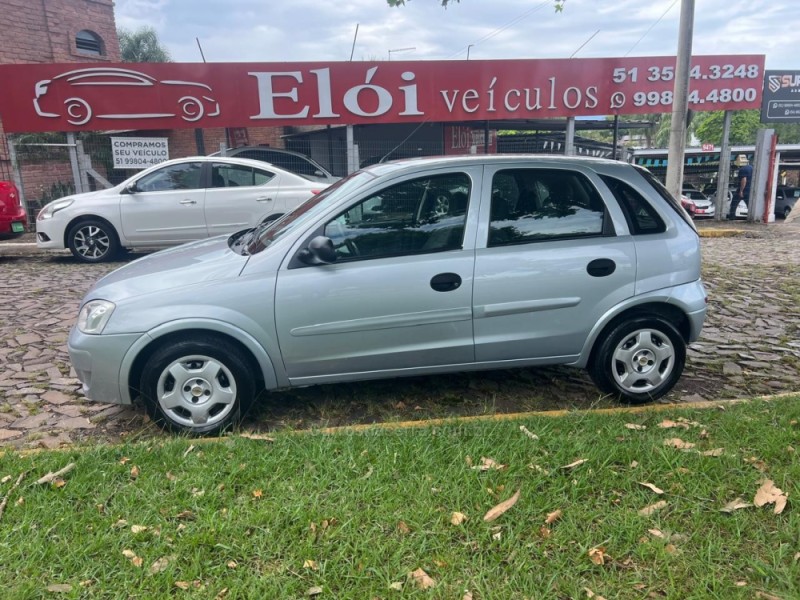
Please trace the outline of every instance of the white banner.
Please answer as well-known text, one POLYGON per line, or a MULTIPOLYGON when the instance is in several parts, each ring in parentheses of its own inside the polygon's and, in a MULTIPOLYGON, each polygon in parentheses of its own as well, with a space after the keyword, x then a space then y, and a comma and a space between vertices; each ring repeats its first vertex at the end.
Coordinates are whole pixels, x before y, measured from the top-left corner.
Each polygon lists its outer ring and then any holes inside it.
POLYGON ((169 159, 168 138, 120 137, 111 137, 112 150, 115 169, 145 169, 169 159))

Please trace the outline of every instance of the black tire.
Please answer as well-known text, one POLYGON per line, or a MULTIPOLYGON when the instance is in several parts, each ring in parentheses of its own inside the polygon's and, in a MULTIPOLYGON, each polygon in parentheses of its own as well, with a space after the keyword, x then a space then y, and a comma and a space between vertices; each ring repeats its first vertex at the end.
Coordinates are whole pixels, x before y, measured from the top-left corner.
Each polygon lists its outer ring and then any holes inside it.
POLYGON ((254 398, 255 384, 252 374, 253 370, 247 356, 235 345, 222 338, 191 336, 165 345, 153 353, 144 366, 140 381, 141 395, 148 411, 158 425, 173 432, 201 435, 218 434, 236 425, 254 398))
POLYGON ((685 364, 686 352, 686 342, 673 325, 660 316, 637 316, 614 326, 598 343, 588 370, 591 377, 600 390, 613 394, 625 402, 636 404, 649 402, 657 399, 669 392, 681 376, 685 364))
POLYGON ((786 219, 788 218, 791 212, 791 207, 787 206, 784 209, 783 214, 783 218, 786 219))
POLYGON ((120 244, 117 234, 113 227, 104 221, 96 219, 79 221, 69 229, 67 236, 67 244, 71 252, 79 261, 87 263, 98 263, 111 260, 119 253, 120 244))

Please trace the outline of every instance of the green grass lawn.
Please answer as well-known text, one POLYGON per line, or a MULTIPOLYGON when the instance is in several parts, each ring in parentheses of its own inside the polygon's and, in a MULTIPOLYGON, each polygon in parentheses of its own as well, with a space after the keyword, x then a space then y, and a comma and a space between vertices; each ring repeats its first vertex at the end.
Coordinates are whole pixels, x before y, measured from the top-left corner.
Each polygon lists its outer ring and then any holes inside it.
POLYGON ((800 598, 800 519, 794 505, 800 497, 800 397, 702 410, 670 410, 628 414, 571 413, 563 417, 459 423, 414 429, 375 429, 362 432, 275 434, 273 442, 235 437, 211 444, 189 439, 0 457, 0 498, 8 500, 0 521, 0 596, 5 599, 30 598, 378 598, 519 599, 604 597, 609 598, 800 598), (766 478, 790 497, 782 514, 774 514, 775 505, 720 512, 727 503, 739 497, 750 504, 766 478), (492 522, 482 520, 488 511, 520 490, 518 501, 492 522), (73 462, 77 465, 53 483, 37 485, 36 480, 73 462), (421 568, 433 581, 424 591, 409 574, 421 568), (663 443, 674 438, 696 445, 685 451, 663 443), (484 456, 506 467, 479 470, 484 456), (639 510, 662 501, 667 505, 645 517, 639 510), (460 525, 451 524, 454 511, 467 516, 460 525), (558 510, 561 517, 546 525, 547 516, 558 510), (664 491, 660 495, 641 483, 648 483, 664 491), (679 427, 658 427, 669 419, 679 427), (703 455, 721 447, 721 456, 703 455))

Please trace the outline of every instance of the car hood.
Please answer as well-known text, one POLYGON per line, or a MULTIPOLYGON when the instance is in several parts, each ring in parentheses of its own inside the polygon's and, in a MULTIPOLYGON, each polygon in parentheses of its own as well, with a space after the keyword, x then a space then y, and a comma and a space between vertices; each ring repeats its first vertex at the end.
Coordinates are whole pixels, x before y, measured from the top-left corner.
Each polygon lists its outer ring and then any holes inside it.
POLYGON ((136 260, 112 272, 99 280, 84 300, 99 298, 116 302, 129 298, 195 285, 199 286, 211 282, 237 277, 249 258, 235 253, 229 249, 227 236, 220 236, 186 244, 158 252, 136 260))

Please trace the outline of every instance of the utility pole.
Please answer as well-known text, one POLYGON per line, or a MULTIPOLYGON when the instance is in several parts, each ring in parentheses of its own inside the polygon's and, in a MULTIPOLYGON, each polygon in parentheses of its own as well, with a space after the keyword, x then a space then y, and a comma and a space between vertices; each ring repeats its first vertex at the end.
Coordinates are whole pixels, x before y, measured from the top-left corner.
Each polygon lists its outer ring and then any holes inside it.
POLYGON ((695 0, 682 0, 680 19, 677 58, 675 72, 675 78, 666 180, 666 186, 669 192, 676 198, 680 198, 683 176, 687 121, 689 77, 691 58, 694 14, 695 0))

